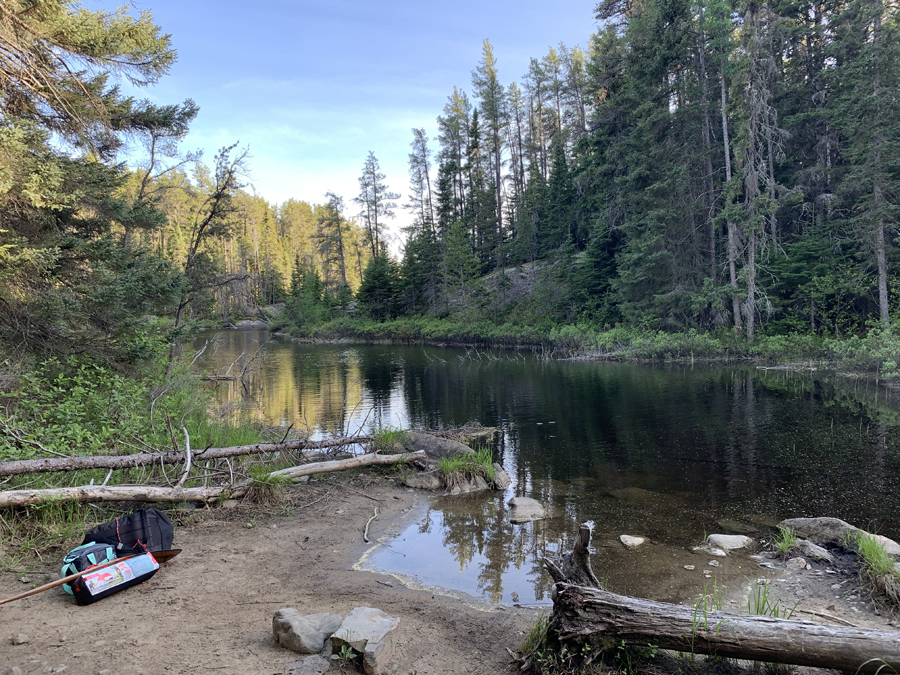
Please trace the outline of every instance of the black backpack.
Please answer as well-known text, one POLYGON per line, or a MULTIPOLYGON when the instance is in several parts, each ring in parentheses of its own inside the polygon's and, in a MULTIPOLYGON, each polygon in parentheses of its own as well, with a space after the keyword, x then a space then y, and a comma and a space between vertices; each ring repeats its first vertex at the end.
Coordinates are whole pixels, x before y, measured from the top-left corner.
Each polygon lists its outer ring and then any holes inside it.
POLYGON ((118 557, 134 553, 144 553, 171 549, 174 537, 174 528, 166 514, 154 508, 148 508, 139 510, 116 520, 96 526, 87 532, 82 543, 86 544, 92 542, 107 543, 115 547, 118 557))

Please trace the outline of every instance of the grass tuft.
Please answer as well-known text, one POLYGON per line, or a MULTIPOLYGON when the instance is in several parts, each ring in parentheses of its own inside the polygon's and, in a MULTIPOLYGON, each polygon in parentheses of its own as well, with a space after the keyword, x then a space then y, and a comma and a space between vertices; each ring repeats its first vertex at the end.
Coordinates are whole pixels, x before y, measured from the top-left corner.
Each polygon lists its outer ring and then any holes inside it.
POLYGON ((474 454, 463 454, 439 459, 439 466, 443 475, 445 486, 451 488, 459 485, 478 476, 482 477, 493 487, 496 473, 491 449, 482 447, 475 449, 474 454))
POLYGON ((291 479, 285 476, 272 474, 271 468, 258 464, 250 467, 250 475, 252 482, 247 494, 248 499, 254 502, 262 504, 273 504, 280 500, 285 490, 291 483, 291 479))
POLYGON ((798 540, 795 532, 789 528, 779 526, 779 531, 773 542, 775 549, 779 555, 784 556, 788 555, 798 547, 798 540))
POLYGON ((374 440, 373 445, 374 451, 387 454, 401 452, 403 451, 403 447, 410 439, 410 435, 408 431, 391 427, 387 427, 373 431, 374 440))
POLYGON ((900 568, 894 557, 887 553, 885 546, 874 537, 864 533, 860 533, 855 538, 854 544, 862 565, 860 575, 865 583, 888 598, 894 605, 900 607, 900 568))

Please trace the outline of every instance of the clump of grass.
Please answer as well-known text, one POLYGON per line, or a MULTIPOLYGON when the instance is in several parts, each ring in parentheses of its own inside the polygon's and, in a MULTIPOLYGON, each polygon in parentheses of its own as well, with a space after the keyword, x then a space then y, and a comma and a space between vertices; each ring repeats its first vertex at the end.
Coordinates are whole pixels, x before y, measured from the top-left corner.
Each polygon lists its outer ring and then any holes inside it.
POLYGON ((854 544, 862 566, 860 574, 864 582, 887 597, 895 605, 900 607, 900 570, 894 558, 886 551, 885 546, 874 537, 865 533, 860 533, 855 538, 854 544))
POLYGON ((449 488, 460 485, 466 481, 478 477, 482 477, 493 487, 496 474, 492 451, 488 448, 477 448, 473 454, 462 454, 439 459, 439 466, 443 475, 445 485, 449 488))
POLYGON ((247 498, 257 503, 264 504, 270 504, 278 502, 286 489, 291 483, 291 479, 282 475, 273 474, 271 468, 263 465, 258 464, 250 467, 249 471, 252 482, 247 494, 247 498))
POLYGON ((544 647, 546 643, 547 631, 549 624, 549 617, 546 613, 542 612, 537 621, 526 636, 521 646, 520 651, 522 654, 527 656, 544 647))
POLYGON ((772 599, 769 594, 769 585, 766 583, 761 583, 757 582, 754 586, 752 595, 748 600, 748 610, 751 615, 768 616, 775 618, 791 619, 795 612, 799 602, 789 609, 781 603, 780 599, 772 599))
POLYGON ((372 443, 375 452, 388 453, 402 452, 404 446, 410 439, 410 433, 406 430, 390 427, 383 428, 373 431, 373 435, 374 439, 372 443))
POLYGON ((786 556, 799 547, 796 533, 789 528, 779 527, 779 531, 774 540, 773 544, 777 553, 782 556, 786 556))

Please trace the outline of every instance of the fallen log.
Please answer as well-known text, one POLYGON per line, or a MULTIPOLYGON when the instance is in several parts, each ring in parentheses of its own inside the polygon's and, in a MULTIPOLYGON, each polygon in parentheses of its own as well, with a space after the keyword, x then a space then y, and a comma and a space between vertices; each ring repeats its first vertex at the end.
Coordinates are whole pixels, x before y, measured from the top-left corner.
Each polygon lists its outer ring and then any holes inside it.
MULTIPOLYGON (((186 452, 167 452, 163 453, 136 453, 125 455, 81 456, 8 461, 0 463, 0 476, 4 476, 95 469, 125 469, 152 465, 185 463, 186 459, 186 452)), ((298 440, 219 448, 210 448, 192 453, 194 461, 203 461, 237 456, 287 451, 306 450, 318 450, 339 447, 371 441, 373 436, 354 436, 320 441, 298 440)))
MULTIPOLYGON (((147 502, 207 502, 222 498, 237 498, 246 494, 253 484, 252 479, 233 485, 191 488, 156 486, 89 486, 47 489, 0 491, 0 508, 28 506, 55 500, 66 500, 78 502, 99 502, 122 501, 147 502)), ((372 453, 349 459, 312 463, 272 472, 272 475, 284 476, 292 479, 320 473, 327 473, 365 466, 394 464, 424 458, 425 452, 421 451, 407 454, 385 455, 372 453)))
POLYGON ((558 649, 565 647, 570 654, 598 654, 624 646, 646 648, 650 645, 675 651, 766 662, 808 666, 859 672, 874 672, 886 667, 900 670, 900 632, 828 626, 809 622, 793 621, 763 616, 736 615, 618 595, 599 588, 599 584, 584 584, 583 580, 593 577, 589 562, 589 545, 592 523, 585 523, 580 529, 573 553, 561 567, 545 560, 545 565, 556 583, 552 594, 554 606, 548 630, 548 645, 558 649))

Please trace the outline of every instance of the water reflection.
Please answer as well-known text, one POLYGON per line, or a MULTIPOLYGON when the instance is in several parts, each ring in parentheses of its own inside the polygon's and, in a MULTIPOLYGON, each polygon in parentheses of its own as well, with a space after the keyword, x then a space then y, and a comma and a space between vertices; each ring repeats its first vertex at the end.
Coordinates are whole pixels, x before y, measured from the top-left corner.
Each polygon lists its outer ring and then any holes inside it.
MULTIPOLYGON (((599 565, 604 565, 615 588, 647 595, 650 588, 670 589, 672 561, 658 567, 650 555, 675 557, 726 520, 757 530, 788 516, 832 515, 896 538, 900 536, 900 455, 897 451, 900 416, 890 393, 864 381, 843 380, 824 373, 798 373, 742 367, 672 365, 661 367, 614 363, 549 362, 510 352, 479 359, 462 350, 415 347, 306 346, 288 342, 267 342, 262 369, 250 375, 245 393, 240 386, 218 383, 220 403, 250 401, 242 413, 267 424, 305 426, 320 436, 354 432, 362 426, 446 426, 476 420, 503 430, 496 455, 515 482, 506 496, 435 502, 426 520, 404 533, 391 549, 409 548, 407 557, 393 554, 391 569, 405 564, 415 566, 414 574, 497 601, 509 602, 516 591, 523 603, 547 602, 548 580, 539 572, 542 556, 570 546, 578 522, 596 520, 599 565), (554 517, 539 524, 512 527, 506 520, 505 500, 514 494, 530 496, 552 506, 554 517), (643 534, 657 543, 643 556, 640 570, 623 558, 618 534, 643 534)), ((207 368, 229 363, 266 335, 251 331, 223 333, 224 344, 207 360, 207 368)))

